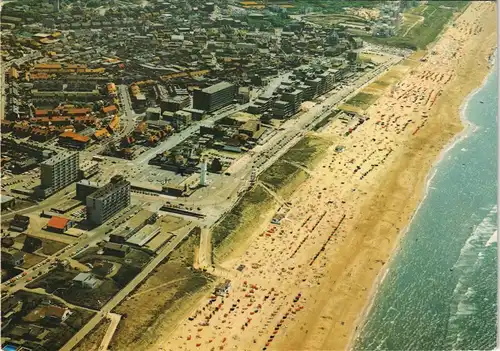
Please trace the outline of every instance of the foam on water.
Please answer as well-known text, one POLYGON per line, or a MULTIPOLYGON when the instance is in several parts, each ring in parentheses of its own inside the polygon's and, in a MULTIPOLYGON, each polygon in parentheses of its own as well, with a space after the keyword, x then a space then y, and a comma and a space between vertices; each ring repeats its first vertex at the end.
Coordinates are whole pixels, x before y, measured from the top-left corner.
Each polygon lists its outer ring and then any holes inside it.
POLYGON ((483 220, 473 231, 471 235, 467 240, 465 244, 460 251, 460 255, 457 261, 454 266, 454 268, 466 267, 470 267, 471 260, 475 258, 487 244, 488 240, 491 236, 496 230, 496 225, 495 220, 497 213, 497 207, 495 204, 488 214, 483 220))
POLYGON ((472 277, 475 273, 484 257, 484 252, 488 238, 495 232, 496 227, 495 220, 497 213, 497 207, 495 204, 488 214, 474 230, 464 245, 461 251, 458 259, 454 266, 460 271, 460 276, 457 284, 453 292, 452 299, 450 306, 450 317, 448 323, 447 345, 452 349, 456 349, 457 344, 461 342, 460 331, 460 317, 473 315, 477 310, 474 300, 474 293, 473 287, 469 286, 472 277))
POLYGON ((496 328, 496 246, 490 247, 497 242, 496 226, 498 209, 496 205, 496 145, 498 141, 493 125, 497 116, 497 75, 491 74, 483 87, 474 91, 473 98, 465 103, 461 110, 466 130, 451 143, 439 156, 440 161, 429 174, 424 198, 413 217, 396 256, 389 263, 390 270, 384 275, 366 322, 354 346, 355 350, 425 350, 492 349, 495 344, 496 328))
POLYGON ((493 243, 497 243, 498 239, 498 232, 496 229, 494 232, 487 242, 485 246, 487 247, 493 244, 493 243))

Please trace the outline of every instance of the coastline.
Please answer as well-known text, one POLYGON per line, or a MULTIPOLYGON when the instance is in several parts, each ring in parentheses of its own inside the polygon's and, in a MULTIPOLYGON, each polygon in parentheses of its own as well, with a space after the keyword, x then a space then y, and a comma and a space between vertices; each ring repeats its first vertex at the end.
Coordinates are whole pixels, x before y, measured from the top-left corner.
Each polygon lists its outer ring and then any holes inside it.
MULTIPOLYGON (((402 239, 406 236, 412 225, 415 218, 430 192, 430 186, 438 170, 438 168, 448 152, 452 150, 476 131, 477 127, 474 123, 467 119, 466 111, 470 102, 478 92, 482 90, 486 84, 490 76, 494 71, 496 63, 493 63, 484 77, 481 85, 473 90, 464 100, 458 112, 459 119, 462 124, 462 130, 457 133, 446 145, 437 156, 436 160, 431 167, 425 180, 425 186, 423 195, 407 225, 400 232, 397 238, 397 244, 393 250, 390 257, 385 266, 386 268, 380 271, 370 293, 366 308, 363 310, 355 324, 359 326, 350 339, 346 349, 351 350, 354 344, 364 328, 380 288, 390 270, 390 267, 396 257, 401 246, 402 239)), ((496 51, 493 55, 493 60, 497 59, 496 51)), ((488 60, 491 61, 491 54, 488 60)))
MULTIPOLYGON (((278 225, 261 222, 268 228, 267 232, 255 227, 248 244, 234 257, 219 263, 231 279, 231 295, 224 298, 224 311, 216 311, 201 300, 198 309, 205 312, 193 320, 184 320, 169 337, 168 350, 185 349, 191 345, 252 350, 258 348, 285 350, 344 350, 358 328, 356 324, 367 310, 377 288, 375 282, 384 280, 389 268, 388 264, 421 204, 436 165, 447 146, 459 139, 465 128, 457 114, 465 100, 482 82, 490 69, 483 58, 490 54, 496 34, 492 31, 495 3, 474 3, 443 35, 436 45, 436 54, 428 55, 426 60, 412 58, 394 67, 391 72, 401 79, 396 89, 387 89, 367 111, 362 127, 351 130, 341 122, 333 123, 319 133, 332 143, 319 164, 305 171, 311 176, 291 193, 285 220, 278 225), (211 316, 210 326, 200 327, 199 321, 211 316), (334 151, 338 142, 345 148, 341 152, 334 151), (252 268, 236 272, 235 267, 252 268), (247 283, 253 287, 248 291, 247 283)), ((158 346, 168 340, 166 336, 158 341, 158 346)))
MULTIPOLYGON (((443 97, 438 98, 429 114, 432 118, 427 125, 416 137, 407 139, 403 143, 407 145, 398 153, 396 164, 387 171, 379 183, 377 193, 363 205, 357 215, 362 215, 351 228, 359 238, 358 247, 352 247, 350 263, 344 269, 343 274, 333 262, 328 274, 331 281, 329 288, 322 289, 323 294, 330 292, 336 296, 323 298, 302 325, 306 332, 294 338, 295 332, 299 334, 299 328, 294 328, 288 335, 292 340, 283 343, 285 348, 297 349, 350 349, 373 303, 373 298, 380 284, 387 275, 388 263, 378 269, 374 278, 366 271, 373 261, 378 260, 392 259, 397 251, 402 237, 406 232, 428 191, 430 182, 435 175, 436 167, 446 153, 471 132, 470 123, 463 119, 463 111, 467 108, 466 104, 485 83, 491 69, 488 61, 496 46, 496 32, 484 32, 479 39, 469 34, 466 38, 469 43, 461 56, 464 60, 457 61, 447 67, 453 67, 455 78, 444 88, 443 97), (325 322, 317 319, 319 314, 329 315, 338 321, 325 322), (354 269, 359 277, 353 278, 349 273, 354 269), (336 278, 345 282, 341 285, 335 283, 336 278), (401 217, 390 216, 387 212, 393 212, 401 217), (364 273, 360 271, 359 265, 365 266, 364 273), (374 218, 375 213, 382 218, 374 218), (412 179, 407 177, 410 172, 412 179)), ((493 28, 497 24, 493 9, 485 10, 487 3, 473 3, 465 13, 465 18, 458 17, 455 22, 459 21, 472 24, 473 20, 483 21, 485 27, 493 28)), ((456 34, 443 33, 441 40, 436 43, 440 46, 440 51, 447 49, 456 34)), ((449 26, 448 32, 456 32, 455 26, 449 26)), ((439 58, 434 56, 435 64, 440 64, 439 58)))

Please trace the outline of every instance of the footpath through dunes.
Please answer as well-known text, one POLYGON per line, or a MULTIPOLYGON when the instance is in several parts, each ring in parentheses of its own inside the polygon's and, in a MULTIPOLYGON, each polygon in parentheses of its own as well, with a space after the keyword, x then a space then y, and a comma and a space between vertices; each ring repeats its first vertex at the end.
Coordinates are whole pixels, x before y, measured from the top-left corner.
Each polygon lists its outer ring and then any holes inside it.
MULTIPOLYGON (((222 349, 255 350, 269 349, 282 350, 345 349, 360 322, 359 317, 370 299, 372 287, 397 244, 399 235, 408 222, 422 196, 425 178, 441 149, 462 128, 458 115, 459 106, 466 95, 481 83, 488 70, 487 59, 496 43, 495 20, 495 3, 473 2, 440 39, 424 62, 409 59, 399 66, 402 82, 393 89, 388 86, 386 91, 366 112, 364 118, 334 122, 317 135, 330 142, 325 148, 322 159, 314 164, 306 178, 293 193, 277 193, 288 203, 280 209, 280 224, 266 224, 261 219, 273 217, 256 213, 253 229, 245 226, 246 240, 234 242, 240 245, 228 259, 216 263, 232 274, 229 296, 207 296, 191 308, 188 318, 181 320, 174 330, 165 330, 151 350, 215 350, 222 349)), ((267 187, 274 181, 260 177, 267 187)), ((281 167, 295 167, 288 162, 280 162, 281 167)))

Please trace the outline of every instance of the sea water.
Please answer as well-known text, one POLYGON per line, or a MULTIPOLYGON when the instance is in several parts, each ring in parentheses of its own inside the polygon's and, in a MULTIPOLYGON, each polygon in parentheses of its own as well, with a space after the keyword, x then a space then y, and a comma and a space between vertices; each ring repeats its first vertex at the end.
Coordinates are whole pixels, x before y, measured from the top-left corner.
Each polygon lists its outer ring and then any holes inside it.
POLYGON ((429 183, 428 192, 402 240, 400 249, 390 264, 388 272, 380 286, 367 319, 354 346, 355 350, 491 350, 495 348, 496 336, 497 250, 496 234, 497 222, 497 99, 497 87, 498 77, 495 70, 490 73, 484 85, 468 99, 463 111, 463 117, 471 123, 466 130, 466 136, 449 149, 435 168, 435 173, 429 183))

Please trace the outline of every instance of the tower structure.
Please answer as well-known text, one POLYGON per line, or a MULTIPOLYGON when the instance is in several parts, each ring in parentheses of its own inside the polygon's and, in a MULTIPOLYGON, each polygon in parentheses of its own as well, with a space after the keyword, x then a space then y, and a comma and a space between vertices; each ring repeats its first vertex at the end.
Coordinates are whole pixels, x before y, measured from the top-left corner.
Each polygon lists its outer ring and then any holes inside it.
POLYGON ((200 185, 202 186, 206 186, 207 184, 207 161, 205 157, 202 160, 201 166, 200 177, 200 185))

